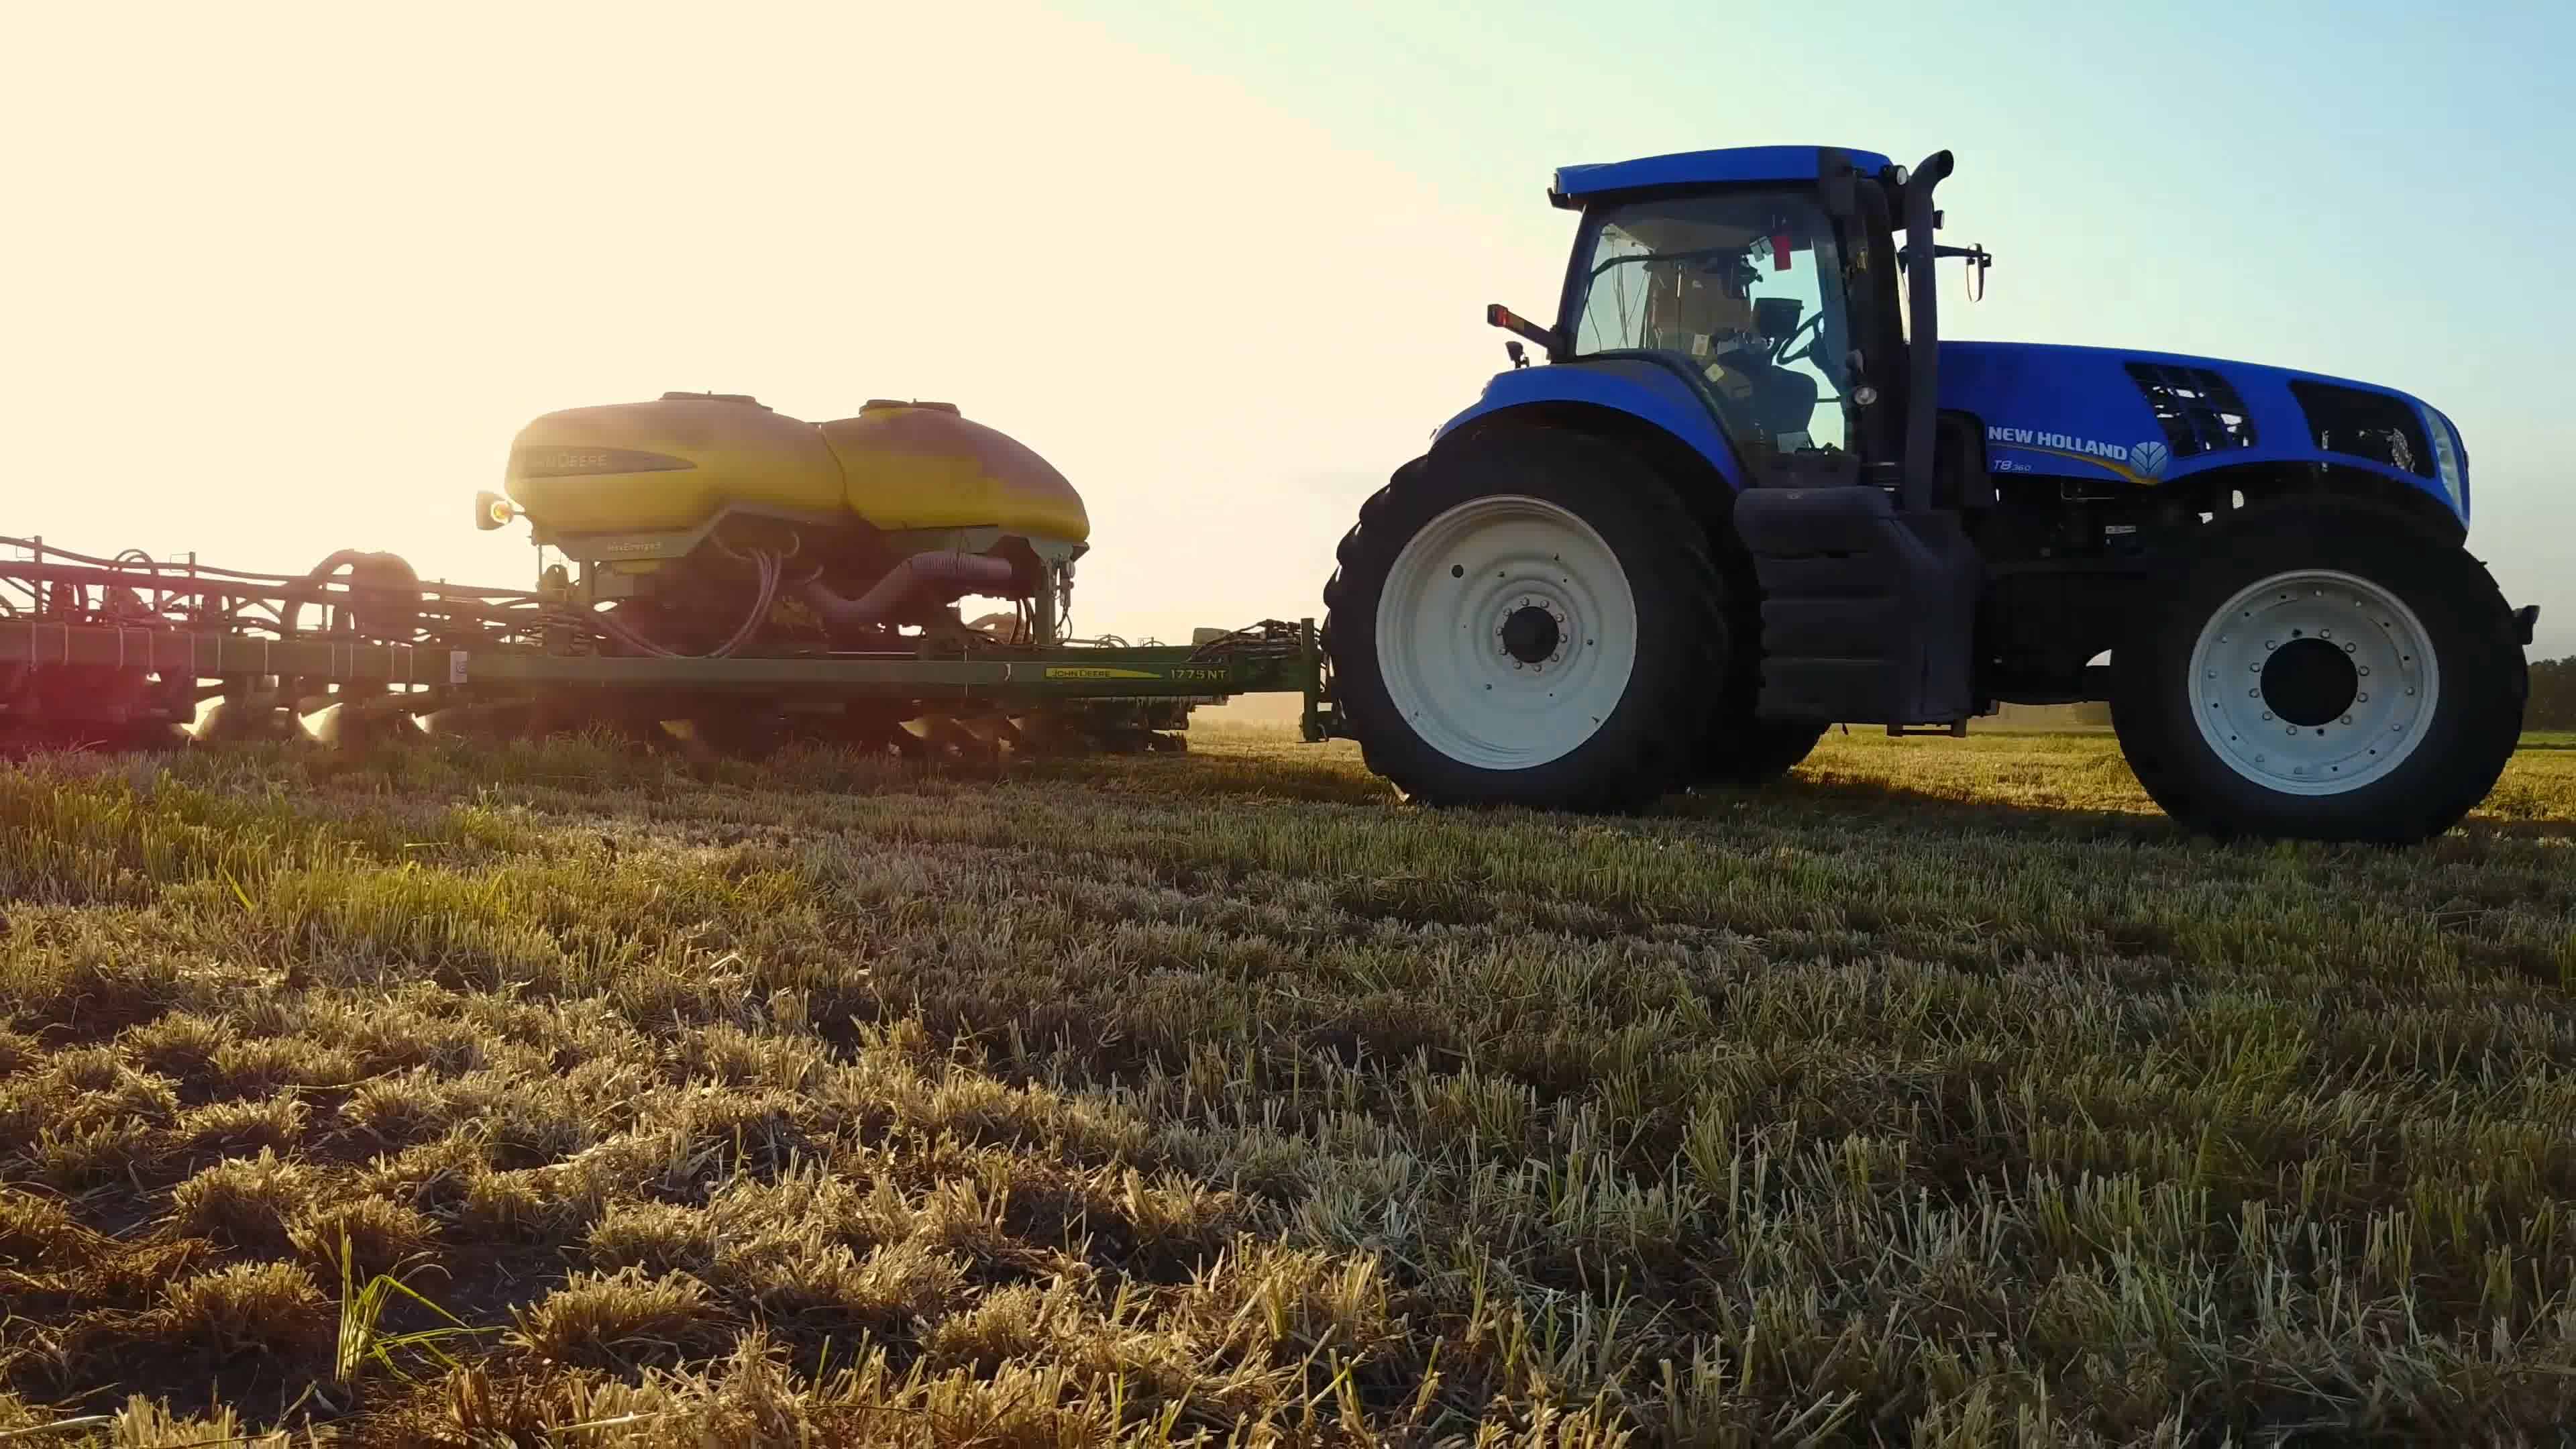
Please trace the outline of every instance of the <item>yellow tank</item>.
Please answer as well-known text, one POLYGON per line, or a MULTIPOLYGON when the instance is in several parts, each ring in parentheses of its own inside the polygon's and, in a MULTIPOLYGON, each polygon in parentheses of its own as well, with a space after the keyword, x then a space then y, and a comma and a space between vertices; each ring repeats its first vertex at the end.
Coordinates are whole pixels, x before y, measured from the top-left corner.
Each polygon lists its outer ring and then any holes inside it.
POLYGON ((535 419, 514 440, 506 481, 508 495, 552 535, 657 533, 696 529, 729 504, 813 520, 853 515, 882 530, 992 526, 1011 534, 1085 543, 1089 524, 1080 497, 1062 475, 1031 450, 993 429, 963 419, 950 404, 871 402, 855 417, 817 424, 782 415, 745 396, 670 393, 655 401, 564 410, 535 419))

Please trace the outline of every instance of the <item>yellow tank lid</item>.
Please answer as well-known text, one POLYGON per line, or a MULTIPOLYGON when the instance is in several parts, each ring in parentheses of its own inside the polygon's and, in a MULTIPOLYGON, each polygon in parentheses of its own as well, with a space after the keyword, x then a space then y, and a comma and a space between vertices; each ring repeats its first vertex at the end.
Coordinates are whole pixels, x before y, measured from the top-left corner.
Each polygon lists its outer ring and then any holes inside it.
POLYGON ((879 527, 891 529, 985 526, 1072 542, 1087 541, 1088 518, 1078 494, 1063 476, 1034 451, 1000 431, 964 418, 955 403, 870 399, 856 416, 820 424, 823 436, 844 467, 849 508, 879 527))

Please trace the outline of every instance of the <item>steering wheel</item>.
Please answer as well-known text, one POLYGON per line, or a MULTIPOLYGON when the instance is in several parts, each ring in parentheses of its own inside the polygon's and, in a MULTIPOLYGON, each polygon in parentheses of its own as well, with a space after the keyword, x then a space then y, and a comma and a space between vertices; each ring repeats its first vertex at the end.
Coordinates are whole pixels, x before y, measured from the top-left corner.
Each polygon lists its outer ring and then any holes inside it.
POLYGON ((1789 350, 1802 336, 1819 329, 1825 315, 1821 308, 1803 319, 1789 335, 1779 340, 1772 348, 1769 359, 1774 366, 1783 366, 1811 356, 1814 349, 1813 342, 1804 350, 1793 353, 1789 350))

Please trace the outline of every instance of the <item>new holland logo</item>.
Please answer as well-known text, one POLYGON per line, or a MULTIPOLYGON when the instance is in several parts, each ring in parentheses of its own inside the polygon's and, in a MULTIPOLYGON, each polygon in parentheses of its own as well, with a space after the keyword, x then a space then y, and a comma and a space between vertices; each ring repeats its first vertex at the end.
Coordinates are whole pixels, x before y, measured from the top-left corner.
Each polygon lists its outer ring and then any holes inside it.
POLYGON ((2057 456, 2088 463, 2136 483, 2153 484, 2161 478, 2172 460, 2168 445, 2155 439, 2124 446, 2047 430, 1993 426, 1988 429, 1989 444, 2057 456))

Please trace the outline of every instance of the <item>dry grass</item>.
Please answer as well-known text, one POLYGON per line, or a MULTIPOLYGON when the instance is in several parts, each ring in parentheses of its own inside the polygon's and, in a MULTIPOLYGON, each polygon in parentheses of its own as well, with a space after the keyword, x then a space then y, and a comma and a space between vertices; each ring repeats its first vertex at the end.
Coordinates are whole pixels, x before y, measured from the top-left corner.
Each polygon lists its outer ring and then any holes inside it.
POLYGON ((1691 798, 1635 822, 1416 812, 1391 804, 1343 748, 1212 722, 1190 755, 944 775, 828 755, 682 765, 590 743, 348 759, 277 752, 31 764, 0 787, 0 1432, 55 1424, 45 1442, 163 1445, 263 1434, 385 1444, 1861 1443, 2550 1442, 2576 1414, 2576 751, 2525 753, 2472 824, 2420 851, 2206 845, 2164 824, 2100 737, 1836 738, 1785 787, 1691 798))

